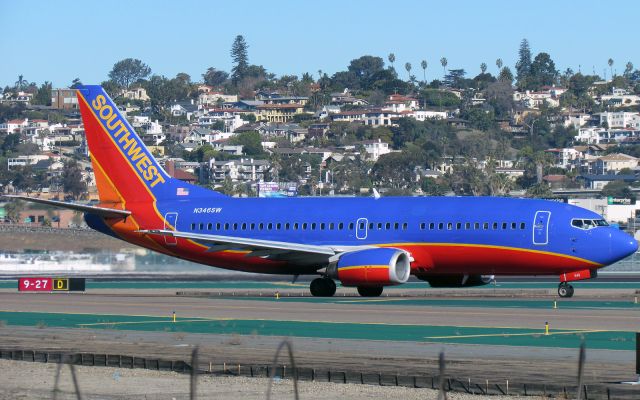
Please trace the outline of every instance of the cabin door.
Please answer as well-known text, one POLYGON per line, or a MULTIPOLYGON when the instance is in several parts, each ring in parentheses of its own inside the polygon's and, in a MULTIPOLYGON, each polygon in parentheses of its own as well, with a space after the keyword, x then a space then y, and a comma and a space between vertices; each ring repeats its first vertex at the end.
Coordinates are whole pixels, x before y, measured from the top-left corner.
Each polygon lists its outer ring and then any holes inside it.
POLYGON ((549 241, 549 225, 551 212, 547 211, 537 211, 535 215, 533 227, 533 245, 547 245, 549 241))
MULTIPOLYGON (((177 230, 177 226, 178 212, 169 212, 165 214, 164 223, 164 230, 169 230, 173 231, 177 230)), ((177 239, 172 236, 164 236, 165 243, 168 245, 177 245, 177 239)))
POLYGON ((368 230, 368 222, 367 218, 359 218, 356 223, 356 238, 360 240, 363 240, 367 238, 368 230))

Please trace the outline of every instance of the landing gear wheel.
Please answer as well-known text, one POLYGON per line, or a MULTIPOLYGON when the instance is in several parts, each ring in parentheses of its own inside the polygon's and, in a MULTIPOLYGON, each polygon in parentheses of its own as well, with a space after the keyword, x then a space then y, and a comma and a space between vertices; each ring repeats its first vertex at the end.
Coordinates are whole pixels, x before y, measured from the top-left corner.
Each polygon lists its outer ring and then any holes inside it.
POLYGON ((562 298, 568 298, 572 297, 574 293, 574 289, 573 286, 565 282, 561 283, 558 288, 558 295, 562 298))
POLYGON ((378 297, 382 294, 383 290, 383 286, 377 287, 373 287, 365 286, 367 287, 360 286, 356 288, 361 297, 378 297))
POLYGON ((336 290, 336 284, 332 279, 328 278, 317 278, 312 280, 310 284, 310 290, 312 295, 318 297, 331 297, 335 294, 336 290))

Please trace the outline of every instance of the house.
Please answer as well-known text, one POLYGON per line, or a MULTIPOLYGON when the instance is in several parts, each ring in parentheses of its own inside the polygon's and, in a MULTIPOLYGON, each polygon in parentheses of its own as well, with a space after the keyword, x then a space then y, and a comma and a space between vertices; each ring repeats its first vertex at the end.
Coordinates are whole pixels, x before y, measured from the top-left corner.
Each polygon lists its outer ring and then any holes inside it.
POLYGON ((300 105, 303 107, 308 103, 309 99, 308 97, 300 96, 283 96, 276 92, 259 92, 256 96, 256 100, 262 101, 266 104, 275 105, 300 105))
POLYGON ((207 129, 201 128, 195 128, 190 131, 182 141, 183 144, 192 144, 197 146, 201 146, 207 143, 210 143, 216 140, 214 136, 215 132, 207 129))
POLYGON ((542 177, 543 181, 547 183, 551 189, 559 189, 564 188, 569 180, 565 175, 557 174, 549 174, 551 175, 546 175, 542 177))
POLYGON ((545 152, 554 156, 554 166, 565 169, 572 169, 580 165, 580 160, 584 158, 584 154, 574 148, 556 148, 544 150, 545 152))
POLYGON ((59 89, 52 89, 52 108, 62 110, 75 110, 79 109, 78 99, 77 98, 75 89, 63 88, 59 89))
POLYGON ((613 108, 636 106, 640 105, 640 96, 633 94, 629 94, 626 90, 613 87, 611 94, 605 95, 600 96, 600 102, 604 105, 615 107, 613 108))
POLYGON ((376 140, 371 140, 360 142, 364 147, 367 154, 367 158, 373 161, 377 161, 380 156, 387 154, 391 152, 391 150, 388 143, 384 142, 380 139, 376 140))
POLYGON ((589 170, 591 174, 602 175, 614 173, 617 173, 624 169, 630 169, 632 170, 638 166, 638 158, 626 154, 618 153, 611 154, 600 157, 590 164, 589 170))
POLYGON ((151 99, 150 98, 147 94, 146 89, 145 89, 141 87, 137 87, 135 88, 131 88, 122 92, 122 97, 131 100, 148 101, 151 99))
POLYGON ((289 122, 293 119, 294 115, 302 114, 305 106, 301 103, 286 103, 282 104, 278 103, 269 103, 267 104, 263 104, 256 107, 258 114, 258 118, 269 122, 284 123, 289 122))
POLYGON ((192 101, 178 102, 171 105, 170 110, 172 116, 177 117, 185 117, 189 121, 191 120, 193 115, 198 111, 198 106, 194 104, 193 99, 192 101))
POLYGON ((577 130, 586 125, 591 121, 593 115, 586 113, 576 113, 566 112, 561 114, 562 123, 564 127, 572 127, 577 130))
POLYGON ((268 160, 261 160, 250 158, 242 158, 233 160, 221 161, 210 160, 209 166, 211 179, 214 183, 223 183, 228 176, 233 182, 263 182, 265 178, 265 173, 270 170, 270 164, 268 160))
POLYGON ((9 120, 3 123, 0 123, 0 133, 8 134, 21 133, 22 129, 28 127, 29 123, 29 119, 12 119, 14 120, 9 120))
POLYGON ((634 175, 630 174, 626 175, 604 174, 599 175, 597 174, 588 174, 586 175, 582 175, 578 177, 579 180, 584 181, 584 187, 586 188, 599 190, 603 188, 610 182, 618 181, 622 181, 629 184, 635 182, 638 178, 634 175))
POLYGON ((523 105, 525 108, 538 109, 546 103, 548 107, 559 107, 559 96, 555 90, 547 89, 548 90, 536 91, 524 91, 526 92, 515 91, 513 95, 513 100, 523 105))
POLYGON ((603 112, 598 114, 599 118, 599 126, 609 128, 609 129, 616 128, 631 128, 640 129, 640 114, 633 112, 603 112))
POLYGON ((398 94, 390 95, 387 101, 385 101, 383 109, 392 111, 396 112, 400 112, 408 110, 417 110, 419 107, 419 103, 417 99, 410 97, 398 94))
POLYGON ((448 115, 447 112, 441 111, 418 110, 414 110, 412 114, 408 114, 418 121, 433 120, 441 120, 446 119, 448 115))
POLYGON ((198 104, 204 106, 214 105, 218 105, 224 103, 234 103, 238 101, 238 95, 228 95, 221 92, 212 90, 212 91, 201 93, 198 97, 198 104))
POLYGON ((354 97, 351 92, 346 88, 343 92, 339 92, 331 93, 331 105, 336 106, 350 105, 357 106, 366 106, 370 104, 366 100, 354 97))
POLYGON ((194 184, 197 182, 197 177, 193 174, 182 169, 176 167, 176 161, 170 160, 166 160, 164 167, 165 171, 172 177, 189 183, 194 184))

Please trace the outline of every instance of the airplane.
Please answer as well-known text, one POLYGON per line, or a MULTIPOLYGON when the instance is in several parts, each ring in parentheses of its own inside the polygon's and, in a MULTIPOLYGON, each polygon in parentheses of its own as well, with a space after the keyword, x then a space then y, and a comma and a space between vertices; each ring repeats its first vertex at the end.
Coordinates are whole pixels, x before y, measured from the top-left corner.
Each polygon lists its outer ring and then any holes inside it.
POLYGON ((336 280, 346 287, 356 287, 360 296, 379 297, 385 286, 404 284, 412 275, 434 287, 469 287, 489 284, 495 275, 555 275, 559 277, 558 296, 571 297, 575 293, 571 282, 597 277, 597 270, 637 252, 638 244, 631 236, 608 224, 600 215, 579 207, 557 202, 533 199, 488 197, 386 197, 332 198, 320 197, 298 198, 235 198, 172 178, 156 160, 101 86, 87 85, 76 89, 99 196, 98 204, 88 205, 16 195, 6 196, 83 212, 87 225, 100 232, 139 246, 174 257, 215 267, 264 274, 317 275, 310 283, 311 295, 329 297, 336 293, 336 280))

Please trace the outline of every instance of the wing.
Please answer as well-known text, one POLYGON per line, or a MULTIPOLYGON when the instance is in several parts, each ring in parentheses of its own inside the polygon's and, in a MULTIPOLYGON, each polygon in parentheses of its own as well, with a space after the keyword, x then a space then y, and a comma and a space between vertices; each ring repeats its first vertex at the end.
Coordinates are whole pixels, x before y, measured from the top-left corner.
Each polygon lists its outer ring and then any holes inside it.
POLYGON ((25 201, 38 203, 62 208, 94 214, 106 218, 125 218, 131 214, 131 212, 127 210, 115 209, 67 202, 52 200, 48 200, 18 195, 4 195, 3 197, 19 199, 25 201))
POLYGON ((154 229, 152 230, 140 230, 138 232, 150 235, 155 235, 168 236, 193 240, 209 246, 209 251, 212 252, 236 249, 249 250, 245 257, 259 257, 277 260, 284 260, 306 264, 317 265, 328 263, 335 256, 345 251, 357 249, 353 247, 344 247, 324 245, 315 245, 299 243, 265 240, 241 237, 225 236, 193 233, 169 230, 154 229))

